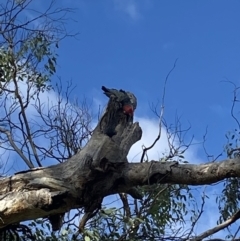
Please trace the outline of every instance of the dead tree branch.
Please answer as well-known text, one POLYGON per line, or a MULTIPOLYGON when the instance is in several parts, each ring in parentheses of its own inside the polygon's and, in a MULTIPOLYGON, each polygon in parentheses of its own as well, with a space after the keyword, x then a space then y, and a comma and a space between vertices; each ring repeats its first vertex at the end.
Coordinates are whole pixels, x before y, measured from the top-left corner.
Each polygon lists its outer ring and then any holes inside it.
POLYGON ((211 235, 212 235, 229 226, 234 223, 234 222, 240 218, 240 211, 237 212, 230 218, 224 222, 211 229, 208 230, 197 236, 190 240, 193 241, 199 241, 210 236, 211 235))

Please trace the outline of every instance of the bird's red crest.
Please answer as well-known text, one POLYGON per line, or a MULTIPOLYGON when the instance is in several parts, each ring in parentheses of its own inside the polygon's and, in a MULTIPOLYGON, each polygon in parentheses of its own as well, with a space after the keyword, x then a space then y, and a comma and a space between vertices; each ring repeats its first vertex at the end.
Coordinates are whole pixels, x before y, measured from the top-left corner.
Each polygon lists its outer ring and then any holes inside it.
POLYGON ((131 105, 124 105, 123 108, 123 112, 128 115, 133 116, 133 111, 134 113, 133 106, 131 105))

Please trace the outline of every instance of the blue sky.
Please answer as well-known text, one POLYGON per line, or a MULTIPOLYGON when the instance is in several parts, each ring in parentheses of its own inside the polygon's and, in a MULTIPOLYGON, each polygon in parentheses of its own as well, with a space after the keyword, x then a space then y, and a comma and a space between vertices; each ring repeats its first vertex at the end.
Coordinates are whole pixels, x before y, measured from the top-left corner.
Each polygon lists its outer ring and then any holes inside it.
POLYGON ((128 89, 136 94, 139 103, 136 116, 155 117, 149 107, 149 103, 156 103, 161 99, 165 77, 173 65, 174 61, 178 58, 177 66, 170 77, 167 87, 165 109, 165 117, 169 123, 173 123, 176 112, 181 116, 183 125, 191 124, 192 128, 190 133, 195 135, 197 140, 201 140, 207 126, 209 134, 207 144, 211 154, 219 154, 226 140, 224 136, 227 131, 233 128, 233 123, 229 115, 232 97, 232 86, 222 81, 229 80, 239 84, 240 64, 240 32, 239 27, 240 17, 239 13, 240 1, 234 1, 153 1, 149 0, 141 1, 128 0, 98 1, 61 1, 62 5, 76 8, 71 17, 77 21, 69 24, 69 30, 79 31, 78 40, 68 38, 60 44, 57 74, 61 77, 64 82, 71 79, 76 86, 75 95, 81 97, 85 94, 89 99, 96 98, 106 103, 106 99, 102 94, 100 88, 102 84, 110 87, 128 89))
MULTIPOLYGON (((85 96, 92 104, 93 112, 97 112, 99 103, 103 108, 107 101, 101 90, 102 85, 112 88, 122 88, 133 92, 138 97, 138 107, 136 111, 136 117, 143 129, 144 133, 143 139, 136 144, 129 155, 129 160, 138 161, 136 154, 141 152, 141 144, 149 145, 156 135, 158 130, 158 120, 149 107, 151 103, 157 103, 162 97, 165 78, 178 57, 177 65, 170 77, 167 85, 164 116, 169 124, 174 124, 176 111, 181 117, 183 127, 188 127, 190 122, 192 128, 188 134, 195 136, 194 142, 200 142, 208 125, 208 133, 206 147, 210 154, 218 155, 226 142, 225 133, 236 126, 230 116, 233 87, 224 81, 229 80, 240 86, 240 13, 239 15, 240 1, 212 0, 213 1, 171 0, 87 0, 57 0, 56 4, 60 7, 68 7, 76 9, 70 16, 75 21, 69 21, 67 28, 71 32, 79 32, 78 38, 66 38, 59 45, 57 73, 52 82, 58 82, 58 76, 62 78, 63 85, 70 80, 76 85, 72 98, 78 97, 81 101, 85 96)), ((196 163, 208 161, 201 146, 197 145, 190 148, 186 155, 189 162, 196 163)), ((151 158, 158 159, 167 147, 164 131, 162 140, 150 154, 151 158)), ((212 216, 212 209, 207 209, 209 219, 207 225, 204 221, 200 231, 215 225, 217 214, 212 216)), ((40 8, 44 7, 45 1, 34 2, 40 8)), ((16 168, 21 170, 22 166, 18 164, 16 168)), ((43 94, 43 98, 47 99, 47 95, 43 94)))

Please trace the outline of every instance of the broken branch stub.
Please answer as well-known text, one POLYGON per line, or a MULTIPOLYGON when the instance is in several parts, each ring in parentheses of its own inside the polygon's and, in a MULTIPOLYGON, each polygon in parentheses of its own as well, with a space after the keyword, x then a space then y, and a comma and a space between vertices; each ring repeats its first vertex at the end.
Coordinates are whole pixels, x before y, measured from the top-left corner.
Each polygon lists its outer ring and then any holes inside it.
POLYGON ((105 196, 123 191, 132 195, 138 197, 138 193, 134 192, 131 185, 124 187, 123 174, 121 170, 127 163, 127 155, 132 145, 141 138, 142 131, 138 123, 133 123, 133 112, 137 105, 135 96, 129 92, 105 89, 109 100, 106 110, 95 129, 91 138, 83 149, 64 163, 42 168, 32 169, 18 173, 10 177, 0 178, 0 229, 14 223, 44 217, 50 217, 57 214, 62 214, 74 208, 85 208, 85 211, 91 213, 101 206, 101 201, 105 196))
POLYGON ((132 145, 141 139, 142 131, 138 123, 133 123, 133 114, 129 113, 125 113, 124 108, 127 105, 132 106, 132 111, 134 111, 137 105, 137 99, 132 93, 121 90, 112 89, 108 89, 103 86, 104 93, 109 97, 109 101, 105 112, 99 122, 93 133, 92 137, 88 144, 97 147, 95 154, 93 157, 93 166, 99 168, 104 163, 102 162, 115 163, 127 162, 127 155, 132 145))

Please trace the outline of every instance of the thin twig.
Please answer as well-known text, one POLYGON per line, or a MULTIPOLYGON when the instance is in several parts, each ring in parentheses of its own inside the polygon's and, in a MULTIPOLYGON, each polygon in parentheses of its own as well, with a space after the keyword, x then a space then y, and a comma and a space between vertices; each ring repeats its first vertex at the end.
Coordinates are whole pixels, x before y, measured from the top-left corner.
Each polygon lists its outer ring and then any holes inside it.
POLYGON ((8 140, 13 148, 19 155, 22 158, 29 168, 34 168, 34 166, 23 154, 19 148, 18 148, 13 140, 11 135, 8 130, 5 129, 0 127, 0 132, 5 133, 8 139, 8 140))
POLYGON ((199 213, 196 219, 194 220, 196 221, 193 221, 191 228, 187 237, 187 239, 189 238, 194 229, 194 228, 196 225, 198 221, 202 215, 204 210, 203 210, 205 203, 205 191, 203 191, 202 200, 201 208, 199 213))
POLYGON ((176 59, 172 68, 167 75, 165 79, 163 91, 162 102, 160 114, 159 121, 159 131, 158 135, 152 144, 148 147, 144 147, 142 155, 140 161, 142 163, 147 151, 153 148, 160 138, 161 136, 162 123, 164 111, 164 107, 166 90, 166 86, 170 75, 174 69, 175 69, 176 65, 178 59, 176 59))

